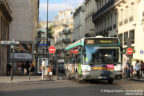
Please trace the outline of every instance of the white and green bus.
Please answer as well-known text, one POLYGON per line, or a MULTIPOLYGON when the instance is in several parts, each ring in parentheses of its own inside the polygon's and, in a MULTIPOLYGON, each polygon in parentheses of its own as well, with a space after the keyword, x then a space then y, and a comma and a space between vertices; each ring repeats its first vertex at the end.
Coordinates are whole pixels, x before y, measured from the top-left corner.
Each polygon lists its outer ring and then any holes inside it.
POLYGON ((86 80, 98 80, 96 79, 102 80, 106 80, 110 83, 113 83, 113 80, 116 79, 121 79, 122 77, 122 65, 120 41, 115 37, 104 37, 100 36, 98 37, 86 37, 70 45, 65 48, 65 65, 66 75, 68 79, 73 78, 74 78, 79 81, 86 80))

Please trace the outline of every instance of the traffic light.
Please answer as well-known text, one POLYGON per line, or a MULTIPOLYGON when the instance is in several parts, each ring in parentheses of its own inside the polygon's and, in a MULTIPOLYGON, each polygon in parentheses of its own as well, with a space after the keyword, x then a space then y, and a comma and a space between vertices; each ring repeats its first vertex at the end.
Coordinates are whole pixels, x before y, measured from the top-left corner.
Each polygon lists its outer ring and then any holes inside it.
POLYGON ((54 38, 53 37, 51 33, 48 33, 48 37, 50 38, 54 38))
POLYGON ((47 41, 48 46, 50 46, 50 41, 47 41))

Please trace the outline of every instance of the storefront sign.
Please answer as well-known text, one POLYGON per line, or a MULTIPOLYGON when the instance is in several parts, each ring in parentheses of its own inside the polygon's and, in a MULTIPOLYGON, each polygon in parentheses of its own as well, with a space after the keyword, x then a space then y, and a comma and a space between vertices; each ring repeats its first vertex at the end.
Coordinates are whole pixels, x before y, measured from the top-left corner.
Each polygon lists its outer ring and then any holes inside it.
POLYGON ((140 54, 144 54, 144 51, 142 50, 140 50, 140 54))
MULTIPOLYGON (((29 60, 32 61, 33 59, 32 55, 28 53, 14 53, 14 60, 21 60, 25 61, 29 60)), ((10 59, 13 59, 13 54, 11 52, 10 57, 10 59)))

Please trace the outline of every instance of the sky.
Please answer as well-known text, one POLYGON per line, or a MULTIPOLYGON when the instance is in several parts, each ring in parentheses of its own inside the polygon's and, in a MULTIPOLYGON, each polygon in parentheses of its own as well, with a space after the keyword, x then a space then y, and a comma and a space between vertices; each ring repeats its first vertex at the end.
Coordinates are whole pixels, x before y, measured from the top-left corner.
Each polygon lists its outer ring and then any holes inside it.
MULTIPOLYGON (((73 9, 73 10, 80 5, 83 1, 84 0, 49 0, 49 5, 48 12, 49 10, 48 15, 48 19, 51 20, 57 15, 59 11, 64 11, 66 9, 73 9)), ((39 21, 46 21, 47 19, 47 0, 40 0, 39 16, 39 21)))

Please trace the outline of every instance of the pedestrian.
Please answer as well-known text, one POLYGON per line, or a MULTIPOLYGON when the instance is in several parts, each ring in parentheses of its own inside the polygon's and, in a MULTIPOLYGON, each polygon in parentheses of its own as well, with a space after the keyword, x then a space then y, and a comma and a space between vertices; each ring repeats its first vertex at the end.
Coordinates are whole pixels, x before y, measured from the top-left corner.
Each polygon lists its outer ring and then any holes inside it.
POLYGON ((52 67, 50 66, 48 66, 48 74, 49 80, 52 80, 53 79, 52 75, 53 75, 52 71, 52 67))
POLYGON ((8 63, 7 66, 7 75, 10 75, 11 73, 11 64, 8 63))
POLYGON ((46 63, 45 59, 43 59, 41 68, 42 70, 42 79, 43 81, 45 77, 45 73, 46 63))
POLYGON ((26 61, 25 67, 27 71, 27 75, 29 75, 29 70, 30 66, 29 61, 26 61))
POLYGON ((131 73, 131 69, 130 68, 131 66, 129 62, 127 64, 128 68, 127 66, 128 73, 127 71, 127 77, 130 77, 131 73))
POLYGON ((144 73, 144 62, 142 60, 141 62, 141 77, 143 77, 144 73))
POLYGON ((34 72, 35 70, 35 66, 32 64, 31 63, 30 72, 34 72))
POLYGON ((130 76, 132 80, 133 77, 133 65, 130 65, 130 76))
POLYGON ((127 78, 128 68, 127 62, 124 67, 124 74, 125 78, 127 78))
POLYGON ((24 70, 25 66, 23 61, 21 65, 21 75, 24 76, 24 70))
POLYGON ((139 62, 139 60, 137 60, 135 65, 135 69, 137 73, 136 75, 138 80, 139 78, 140 80, 140 71, 141 67, 140 69, 141 66, 139 62))

